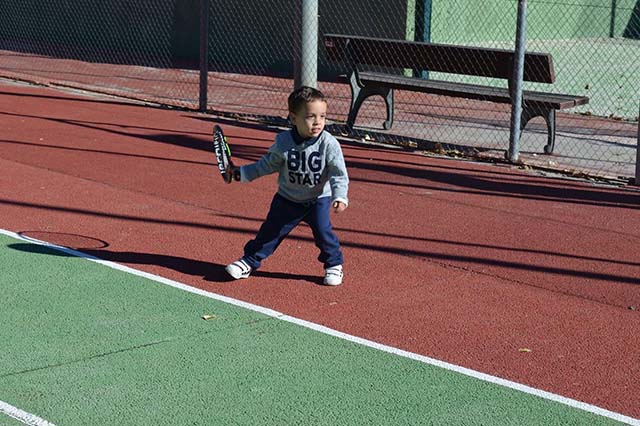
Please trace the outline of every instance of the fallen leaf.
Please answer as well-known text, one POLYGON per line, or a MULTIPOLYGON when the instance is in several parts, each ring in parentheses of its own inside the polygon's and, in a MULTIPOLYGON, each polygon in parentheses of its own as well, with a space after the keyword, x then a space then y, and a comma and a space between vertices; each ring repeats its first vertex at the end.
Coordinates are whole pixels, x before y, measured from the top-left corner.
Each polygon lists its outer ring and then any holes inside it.
POLYGON ((203 315, 202 318, 204 320, 215 319, 216 317, 216 315, 203 315))
POLYGON ((532 352, 532 350, 528 348, 521 348, 520 347, 519 352, 527 353, 532 352))

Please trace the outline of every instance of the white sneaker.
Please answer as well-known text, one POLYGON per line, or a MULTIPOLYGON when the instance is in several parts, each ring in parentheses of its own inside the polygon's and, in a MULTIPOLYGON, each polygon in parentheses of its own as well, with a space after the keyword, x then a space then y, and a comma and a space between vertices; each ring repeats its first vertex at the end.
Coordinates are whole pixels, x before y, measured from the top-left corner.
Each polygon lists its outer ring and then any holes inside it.
POLYGON ((252 268, 247 264, 247 262, 242 259, 240 259, 226 266, 225 270, 229 275, 235 279, 241 279, 248 278, 252 272, 252 268))
POLYGON ((325 270, 325 274, 324 283, 325 285, 336 286, 341 285, 343 277, 343 272, 342 265, 335 265, 337 266, 330 267, 325 270))

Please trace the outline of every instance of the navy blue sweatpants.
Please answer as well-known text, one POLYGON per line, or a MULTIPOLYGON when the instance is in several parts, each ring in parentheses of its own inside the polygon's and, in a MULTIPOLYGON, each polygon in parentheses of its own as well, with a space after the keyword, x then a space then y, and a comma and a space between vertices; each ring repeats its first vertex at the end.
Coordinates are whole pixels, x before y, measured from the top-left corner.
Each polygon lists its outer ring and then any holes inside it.
POLYGON ((243 258, 254 270, 259 268, 262 261, 274 252, 283 240, 302 220, 311 227, 316 246, 321 250, 317 260, 323 263, 325 268, 343 264, 343 258, 338 239, 332 229, 329 216, 330 197, 322 197, 311 203, 296 203, 288 200, 276 193, 273 199, 267 218, 260 228, 256 237, 245 245, 243 258))

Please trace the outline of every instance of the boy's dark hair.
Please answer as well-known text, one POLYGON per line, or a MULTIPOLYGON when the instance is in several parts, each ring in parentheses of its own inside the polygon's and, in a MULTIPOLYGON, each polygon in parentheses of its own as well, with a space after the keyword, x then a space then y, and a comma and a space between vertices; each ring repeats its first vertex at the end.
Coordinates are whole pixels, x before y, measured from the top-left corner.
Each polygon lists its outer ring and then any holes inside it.
POLYGON ((288 98, 288 106, 289 112, 295 113, 300 110, 301 107, 305 105, 309 102, 316 101, 321 101, 326 102, 325 95, 321 91, 311 87, 306 86, 302 86, 291 93, 288 98))

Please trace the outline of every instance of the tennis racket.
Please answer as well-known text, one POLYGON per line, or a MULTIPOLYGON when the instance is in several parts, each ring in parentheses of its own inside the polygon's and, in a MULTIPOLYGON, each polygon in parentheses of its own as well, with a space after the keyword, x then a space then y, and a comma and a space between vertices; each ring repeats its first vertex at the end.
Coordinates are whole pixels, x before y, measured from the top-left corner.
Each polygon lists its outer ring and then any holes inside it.
POLYGON ((223 179, 226 183, 231 183, 232 179, 232 167, 234 167, 231 157, 231 151, 223 132, 222 128, 218 125, 215 125, 213 131, 213 138, 214 150, 216 157, 218 167, 223 179))

